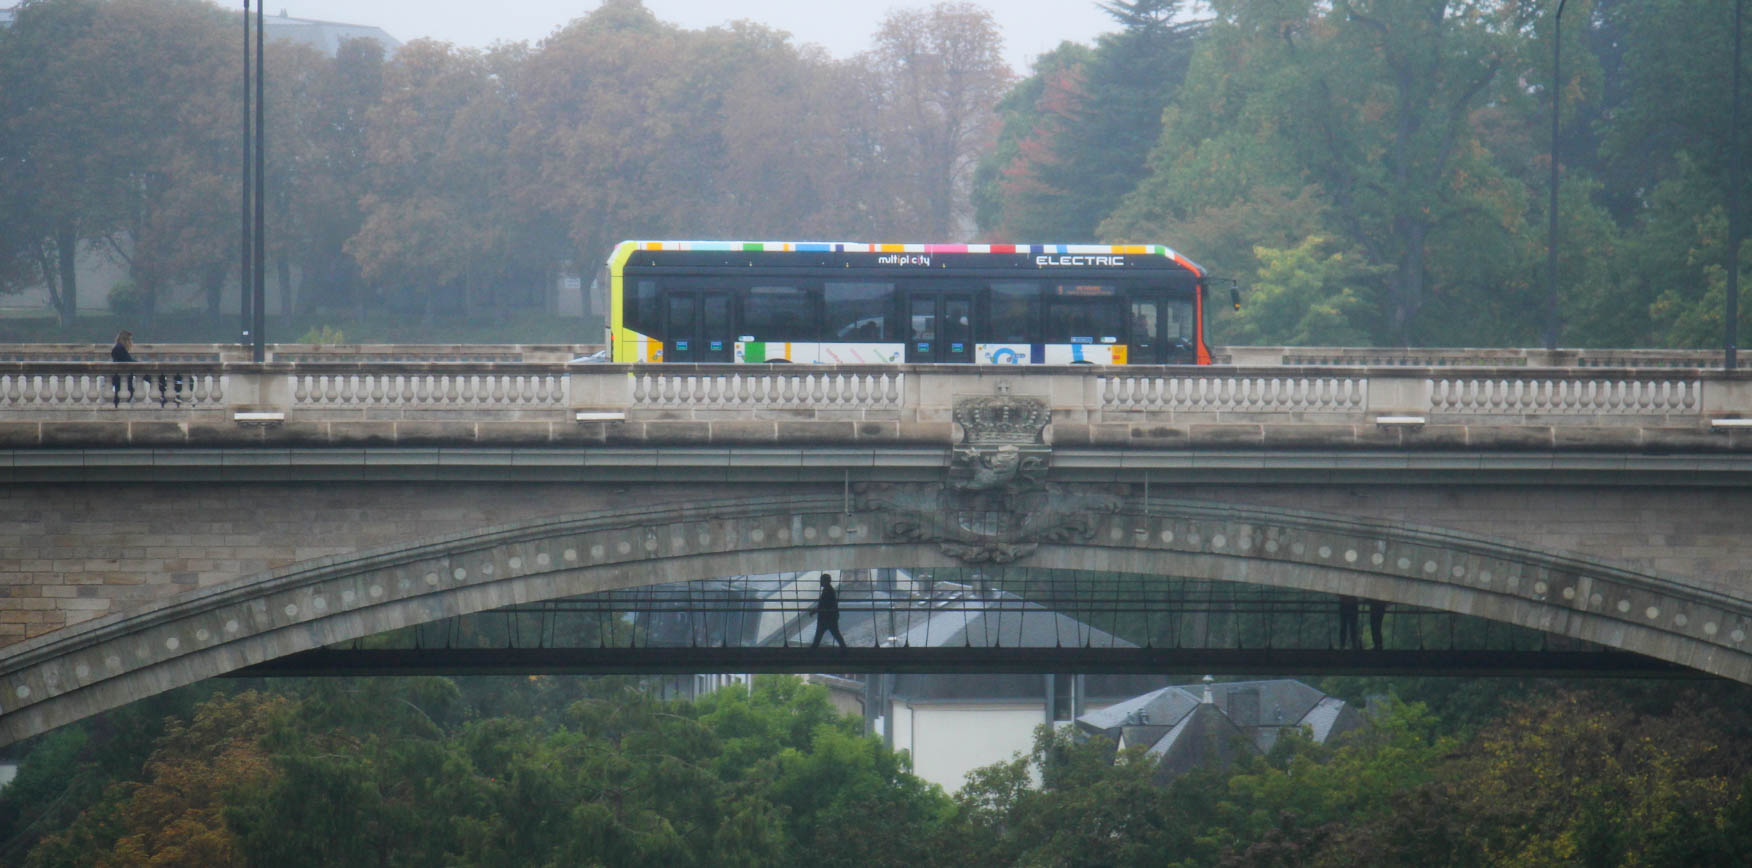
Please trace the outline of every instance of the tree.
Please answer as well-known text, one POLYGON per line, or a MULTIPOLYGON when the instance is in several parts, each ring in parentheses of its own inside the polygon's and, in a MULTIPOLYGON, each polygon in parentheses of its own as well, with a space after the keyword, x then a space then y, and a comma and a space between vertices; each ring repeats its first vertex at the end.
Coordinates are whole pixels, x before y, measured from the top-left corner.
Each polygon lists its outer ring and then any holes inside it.
POLYGON ((1381 302, 1387 312, 1373 341, 1404 343, 1422 340, 1505 301, 1484 288, 1509 284, 1528 259, 1526 223, 1531 196, 1494 158, 1483 135, 1482 110, 1504 90, 1523 26, 1537 10, 1526 2, 1351 2, 1334 3, 1218 4, 1210 38, 1203 41, 1180 102, 1168 112, 1151 164, 1152 172, 1103 230, 1108 235, 1173 237, 1175 226, 1212 210, 1247 204, 1260 189, 1295 198, 1311 184, 1326 234, 1361 252, 1369 265, 1390 267, 1381 274, 1381 302), (1479 256, 1480 246, 1505 252, 1500 257, 1479 256))
POLYGON ((93 171, 90 132, 97 123, 90 100, 67 92, 77 78, 65 55, 65 47, 87 35, 102 9, 98 0, 67 0, 22 4, 11 27, 0 30, 0 291, 12 292, 39 282, 49 290, 50 304, 64 326, 78 315, 78 284, 74 266, 85 223, 96 222, 95 209, 102 179, 93 171))
POLYGON ((401 290, 430 317, 447 292, 453 294, 453 307, 472 314, 487 306, 483 290, 493 270, 507 261, 513 233, 507 216, 510 208, 502 194, 507 173, 506 150, 512 120, 504 76, 495 71, 495 58, 426 39, 405 45, 384 71, 383 99, 370 112, 367 139, 373 169, 371 190, 361 199, 363 222, 345 247, 358 261, 365 278, 401 290))
POLYGON ((1204 23, 1181 20, 1188 5, 1180 0, 1121 0, 1100 5, 1122 26, 1119 32, 1101 36, 1093 52, 1064 47, 1038 62, 1032 84, 1006 98, 1006 131, 1019 137, 1002 168, 994 198, 1002 204, 985 229, 1009 237, 1096 241, 1100 224, 1146 174, 1146 157, 1161 132, 1163 110, 1176 97, 1204 23), (1038 96, 1026 103, 1017 98, 1032 91, 1038 96))
POLYGON ((272 721, 287 705, 283 699, 247 692, 231 697, 217 697, 198 706, 189 722, 172 721, 145 766, 145 780, 112 783, 98 809, 88 812, 62 833, 50 836, 32 850, 28 865, 54 865, 69 861, 95 865, 172 864, 194 866, 227 866, 239 862, 238 842, 223 818, 226 806, 233 793, 256 786, 274 774, 267 757, 260 748, 259 740, 272 721))
POLYGON ((892 199, 894 228, 927 237, 950 239, 967 236, 971 229, 971 184, 979 156, 996 135, 997 121, 991 110, 1010 83, 1011 74, 1001 57, 1001 37, 990 13, 971 4, 943 2, 925 10, 898 10, 890 13, 879 29, 871 61, 879 77, 882 115, 892 123, 882 134, 887 173, 876 181, 900 193, 892 199))

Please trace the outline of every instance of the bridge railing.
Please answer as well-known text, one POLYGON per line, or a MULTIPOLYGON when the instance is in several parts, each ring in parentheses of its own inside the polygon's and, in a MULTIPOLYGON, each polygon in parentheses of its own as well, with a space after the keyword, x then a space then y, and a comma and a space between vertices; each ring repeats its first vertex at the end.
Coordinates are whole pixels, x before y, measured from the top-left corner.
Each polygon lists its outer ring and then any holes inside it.
POLYGON ((1213 348, 1213 356, 1218 364, 1248 366, 1286 365, 1291 366, 1402 367, 1627 368, 1721 368, 1723 361, 1722 350, 1620 349, 1446 348, 1290 347, 1232 346, 1213 348))
POLYGON ((145 361, 137 362, 0 361, 0 441, 23 447, 83 444, 219 444, 261 441, 263 427, 280 428, 273 441, 292 443, 450 443, 563 444, 577 442, 880 442, 949 444, 960 441, 955 406, 972 397, 1010 395, 1046 404, 1053 442, 1093 445, 1241 445, 1320 439, 1362 446, 1421 441, 1434 445, 1597 445, 1752 449, 1752 373, 1692 368, 1305 366, 1111 367, 700 365, 626 365, 549 362, 407 362, 351 359, 298 362, 145 361))
MULTIPOLYGON (((1614 368, 1720 368, 1723 360, 1721 350, 1627 349, 1423 348, 1219 346, 1212 349, 1217 364, 1243 366, 1614 368)), ((268 362, 505 363, 562 363, 602 350, 601 343, 484 345, 462 344, 271 344, 265 349, 268 362)), ((251 362, 251 348, 236 344, 157 344, 136 344, 136 355, 148 361, 203 362, 251 362)), ((108 361, 109 346, 92 344, 0 344, 0 361, 108 361)))

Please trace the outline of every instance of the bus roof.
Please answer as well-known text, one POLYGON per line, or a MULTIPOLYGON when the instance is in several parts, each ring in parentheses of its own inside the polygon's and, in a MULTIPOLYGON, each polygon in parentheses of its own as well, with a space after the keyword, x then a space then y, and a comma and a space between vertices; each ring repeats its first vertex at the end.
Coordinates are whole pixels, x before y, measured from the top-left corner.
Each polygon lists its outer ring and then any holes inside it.
POLYGON ((1162 256, 1175 262, 1202 278, 1207 273, 1201 266, 1164 245, 1036 244, 865 243, 861 242, 784 242, 644 240, 629 240, 617 245, 617 254, 634 250, 676 252, 768 252, 875 254, 978 254, 1076 256, 1144 255, 1162 256))

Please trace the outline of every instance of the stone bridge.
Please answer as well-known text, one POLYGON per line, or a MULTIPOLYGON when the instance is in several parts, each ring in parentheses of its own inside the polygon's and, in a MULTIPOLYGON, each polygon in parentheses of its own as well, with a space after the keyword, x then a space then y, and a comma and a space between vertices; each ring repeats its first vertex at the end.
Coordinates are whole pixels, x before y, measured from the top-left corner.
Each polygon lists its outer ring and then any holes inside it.
POLYGON ((1752 683, 1752 546, 1744 529, 1752 498, 1752 377, 1693 366, 1541 367, 1506 365, 1316 364, 1130 369, 628 367, 525 360, 316 359, 255 364, 205 359, 148 361, 126 369, 155 380, 133 405, 112 407, 111 364, 71 360, 0 361, 0 643, 0 745, 166 689, 334 643, 507 605, 685 580, 816 568, 923 567, 992 563, 1230 581, 1365 597, 1514 623, 1752 683), (158 405, 157 375, 183 380, 182 404, 158 405))

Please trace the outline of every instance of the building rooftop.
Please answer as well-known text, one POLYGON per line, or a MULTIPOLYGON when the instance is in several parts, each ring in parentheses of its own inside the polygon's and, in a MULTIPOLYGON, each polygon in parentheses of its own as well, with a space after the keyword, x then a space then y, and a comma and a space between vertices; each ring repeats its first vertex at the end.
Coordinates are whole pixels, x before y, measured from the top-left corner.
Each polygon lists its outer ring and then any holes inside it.
POLYGON ((333 22, 290 17, 283 9, 279 15, 264 16, 263 23, 267 38, 290 41, 308 45, 331 57, 336 55, 342 43, 354 39, 371 39, 383 46, 385 56, 393 55, 402 43, 377 26, 333 22))
POLYGON ((1078 717, 1077 725, 1083 732, 1112 739, 1119 748, 1145 745, 1149 754, 1162 758, 1162 777, 1171 778, 1194 768, 1215 764, 1226 766, 1249 750, 1264 754, 1289 728, 1302 728, 1316 743, 1323 743, 1366 725, 1362 717, 1348 704, 1299 681, 1282 679, 1168 686, 1078 717))

